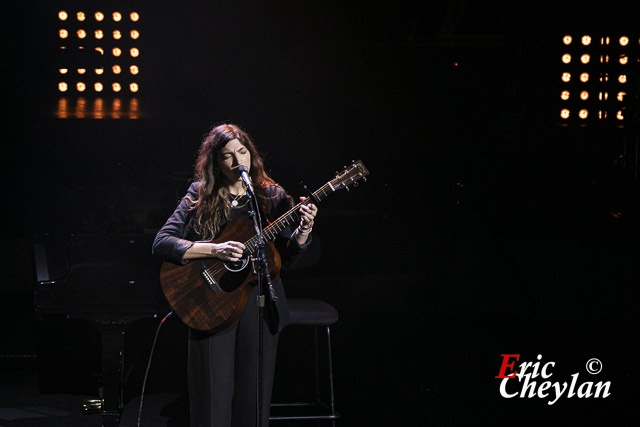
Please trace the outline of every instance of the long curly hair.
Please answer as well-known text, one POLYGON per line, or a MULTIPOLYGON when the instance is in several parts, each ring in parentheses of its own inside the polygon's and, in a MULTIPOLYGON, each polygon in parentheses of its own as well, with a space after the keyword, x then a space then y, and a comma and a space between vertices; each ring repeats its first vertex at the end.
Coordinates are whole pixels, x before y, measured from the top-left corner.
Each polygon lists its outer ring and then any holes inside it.
POLYGON ((265 171, 262 157, 251 140, 248 134, 237 126, 232 124, 221 124, 212 128, 205 137, 200 147, 195 167, 194 179, 201 182, 197 201, 191 200, 192 204, 191 208, 196 210, 194 218, 194 230, 205 239, 211 240, 220 232, 223 221, 230 219, 229 190, 223 185, 224 178, 218 166, 217 158, 222 148, 231 140, 236 139, 249 150, 251 159, 250 176, 262 211, 269 217, 267 186, 272 185, 277 185, 273 179, 269 177, 265 171))

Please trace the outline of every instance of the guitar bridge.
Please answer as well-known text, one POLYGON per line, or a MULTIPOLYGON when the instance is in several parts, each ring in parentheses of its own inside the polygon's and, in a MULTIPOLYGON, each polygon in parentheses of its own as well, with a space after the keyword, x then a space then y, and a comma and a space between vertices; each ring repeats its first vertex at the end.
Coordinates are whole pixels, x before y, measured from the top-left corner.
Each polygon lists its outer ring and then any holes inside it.
POLYGON ((215 293, 220 293, 221 289, 215 279, 208 270, 204 262, 201 262, 199 266, 200 268, 200 274, 202 278, 210 289, 215 293))

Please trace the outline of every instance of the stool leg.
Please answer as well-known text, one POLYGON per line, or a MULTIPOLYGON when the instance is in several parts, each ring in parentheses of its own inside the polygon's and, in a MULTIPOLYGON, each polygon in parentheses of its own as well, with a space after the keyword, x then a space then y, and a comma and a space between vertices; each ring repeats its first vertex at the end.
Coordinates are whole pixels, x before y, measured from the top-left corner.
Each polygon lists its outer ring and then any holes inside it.
MULTIPOLYGON (((326 327, 327 341, 328 355, 329 369, 330 401, 331 415, 334 416, 336 415, 335 409, 334 392, 333 370, 332 357, 331 343, 330 328, 329 326, 326 327)), ((332 425, 335 426, 335 420, 336 419, 332 420, 332 425)))
POLYGON ((320 389, 319 370, 319 352, 318 331, 318 327, 314 327, 314 374, 315 398, 314 403, 318 405, 321 401, 320 389))

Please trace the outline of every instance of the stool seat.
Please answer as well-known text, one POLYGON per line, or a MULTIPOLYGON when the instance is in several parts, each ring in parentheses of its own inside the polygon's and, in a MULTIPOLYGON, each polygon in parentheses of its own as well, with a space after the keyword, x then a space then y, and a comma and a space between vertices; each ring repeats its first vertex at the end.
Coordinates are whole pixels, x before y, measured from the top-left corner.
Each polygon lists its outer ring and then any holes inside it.
POLYGON ((291 324, 314 326, 327 326, 335 324, 338 320, 339 316, 337 311, 334 307, 327 303, 318 299, 298 298, 290 298, 288 302, 291 324))

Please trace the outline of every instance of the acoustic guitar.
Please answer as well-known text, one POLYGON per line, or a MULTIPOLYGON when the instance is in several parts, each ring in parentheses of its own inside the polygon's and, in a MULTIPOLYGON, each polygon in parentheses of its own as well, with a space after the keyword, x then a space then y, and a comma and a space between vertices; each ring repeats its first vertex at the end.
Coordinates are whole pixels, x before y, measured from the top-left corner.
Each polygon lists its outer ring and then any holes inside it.
MULTIPOLYGON (((160 283, 164 294, 172 309, 185 324, 193 329, 213 332, 221 330, 231 325, 241 314, 247 302, 248 297, 257 279, 256 257, 258 246, 258 241, 252 219, 247 216, 231 221, 217 238, 211 240, 212 244, 233 240, 243 242, 246 248, 241 260, 233 263, 215 258, 205 258, 194 260, 185 265, 180 265, 170 262, 163 262, 160 271, 160 283)), ((281 259, 272 242, 283 229, 300 221, 299 209, 302 204, 318 203, 334 192, 343 189, 349 190, 351 185, 356 185, 361 180, 365 181, 369 172, 361 160, 354 162, 309 196, 264 228, 262 233, 269 273, 273 277, 279 273, 281 266, 281 259)))

